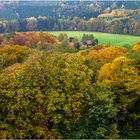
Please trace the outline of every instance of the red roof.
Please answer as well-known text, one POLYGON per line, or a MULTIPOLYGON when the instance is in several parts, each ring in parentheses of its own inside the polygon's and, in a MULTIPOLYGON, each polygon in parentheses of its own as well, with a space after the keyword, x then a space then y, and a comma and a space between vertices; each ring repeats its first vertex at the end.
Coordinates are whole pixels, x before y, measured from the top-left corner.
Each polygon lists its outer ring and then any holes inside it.
POLYGON ((87 45, 92 45, 94 43, 90 40, 88 40, 86 41, 87 45))

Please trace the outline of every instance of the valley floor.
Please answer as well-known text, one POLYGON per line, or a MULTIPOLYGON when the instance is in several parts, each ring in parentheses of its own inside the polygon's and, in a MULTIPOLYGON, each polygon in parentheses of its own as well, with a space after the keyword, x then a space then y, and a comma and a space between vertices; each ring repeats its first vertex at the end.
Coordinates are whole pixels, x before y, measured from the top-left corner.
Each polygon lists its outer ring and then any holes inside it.
POLYGON ((125 35, 117 34, 104 33, 98 32, 94 32, 78 31, 51 31, 53 32, 49 32, 52 33, 54 35, 58 36, 59 34, 63 32, 66 33, 67 33, 68 36, 78 37, 79 41, 80 40, 83 34, 89 34, 93 33, 93 34, 95 37, 96 38, 99 40, 99 44, 109 44, 115 46, 121 46, 128 45, 132 46, 138 42, 140 42, 140 36, 125 35))

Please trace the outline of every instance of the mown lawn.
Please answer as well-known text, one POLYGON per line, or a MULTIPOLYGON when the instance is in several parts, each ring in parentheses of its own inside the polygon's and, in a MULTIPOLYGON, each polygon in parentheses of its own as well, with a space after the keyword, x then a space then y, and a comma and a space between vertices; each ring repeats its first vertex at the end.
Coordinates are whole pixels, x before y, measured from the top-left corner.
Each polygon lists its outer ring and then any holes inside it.
POLYGON ((49 32, 57 36, 61 33, 63 32, 68 34, 69 37, 72 36, 78 37, 79 41, 84 33, 87 34, 93 34, 97 39, 98 37, 99 43, 100 44, 109 44, 115 46, 120 46, 129 45, 133 46, 135 43, 140 42, 140 36, 123 35, 119 34, 113 34, 105 33, 97 32, 93 32, 77 31, 52 31, 54 32, 49 32))

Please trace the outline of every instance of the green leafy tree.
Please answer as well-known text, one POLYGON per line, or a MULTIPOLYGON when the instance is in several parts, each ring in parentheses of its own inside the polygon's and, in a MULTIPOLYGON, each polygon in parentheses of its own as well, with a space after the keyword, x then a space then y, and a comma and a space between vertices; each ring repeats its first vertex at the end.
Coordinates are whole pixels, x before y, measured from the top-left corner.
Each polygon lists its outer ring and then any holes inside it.
POLYGON ((76 135, 76 138, 95 139, 114 138, 118 138, 119 136, 119 132, 117 129, 117 123, 114 121, 113 121, 116 116, 117 116, 117 110, 115 106, 114 108, 114 98, 113 93, 109 90, 108 90, 102 85, 94 84, 90 89, 90 99, 89 106, 86 113, 82 123, 81 121, 81 123, 79 131, 76 131, 72 133, 76 135))

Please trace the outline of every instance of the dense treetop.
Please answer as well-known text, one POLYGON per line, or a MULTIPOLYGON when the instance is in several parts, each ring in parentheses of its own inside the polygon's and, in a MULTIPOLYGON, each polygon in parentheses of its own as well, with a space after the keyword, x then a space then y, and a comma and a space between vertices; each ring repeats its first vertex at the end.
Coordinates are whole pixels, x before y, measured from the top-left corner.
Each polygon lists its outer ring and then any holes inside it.
POLYGON ((133 139, 140 138, 140 64, 140 41, 133 46, 128 46, 122 47, 99 44, 98 38, 92 34, 83 34, 81 40, 74 36, 69 36, 65 33, 61 33, 58 37, 42 31, 51 30, 70 30, 79 31, 83 30, 94 31, 140 35, 140 1, 110 1, 106 2, 96 1, 65 1, 35 1, 4 1, 0 2, 0 32, 4 33, 0 35, 0 138, 3 139, 82 139, 114 139, 131 138, 133 139))
MULTIPOLYGON (((139 138, 140 112, 140 67, 139 42, 131 49, 103 45, 99 45, 76 49, 76 38, 71 42, 72 36, 70 39, 70 43, 66 34, 61 34, 58 39, 55 37, 47 33, 29 33, 25 33, 5 34, 1 35, 0 60, 0 138, 5 139, 5 138, 14 139, 21 138, 19 139, 45 138, 49 139, 60 138, 68 138, 97 139, 105 138, 110 139, 115 138, 139 138), (73 42, 73 47, 68 47, 72 44, 73 42), (17 37, 22 38, 21 41, 17 37)), ((82 41, 86 38, 94 39, 94 37, 83 35, 82 41)))

